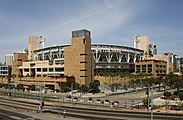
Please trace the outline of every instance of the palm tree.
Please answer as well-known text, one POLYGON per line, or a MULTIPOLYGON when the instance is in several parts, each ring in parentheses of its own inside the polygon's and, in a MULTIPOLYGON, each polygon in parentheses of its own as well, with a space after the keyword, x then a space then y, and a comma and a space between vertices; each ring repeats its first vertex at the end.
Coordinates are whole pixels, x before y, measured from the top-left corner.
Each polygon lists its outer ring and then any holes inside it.
POLYGON ((122 71, 119 75, 120 81, 121 86, 123 86, 123 81, 122 83, 123 79, 124 81, 125 75, 122 71))
POLYGON ((15 83, 15 80, 14 80, 16 76, 17 75, 13 74, 12 73, 11 78, 13 78, 13 82, 15 83))
POLYGON ((162 76, 159 77, 155 79, 155 84, 158 84, 159 85, 158 90, 159 92, 160 90, 160 89, 163 78, 162 76))
POLYGON ((1 80, 2 80, 2 84, 3 84, 3 80, 4 76, 0 76, 1 80))
POLYGON ((18 77, 20 81, 21 79, 22 77, 23 79, 23 75, 22 74, 18 74, 18 77))

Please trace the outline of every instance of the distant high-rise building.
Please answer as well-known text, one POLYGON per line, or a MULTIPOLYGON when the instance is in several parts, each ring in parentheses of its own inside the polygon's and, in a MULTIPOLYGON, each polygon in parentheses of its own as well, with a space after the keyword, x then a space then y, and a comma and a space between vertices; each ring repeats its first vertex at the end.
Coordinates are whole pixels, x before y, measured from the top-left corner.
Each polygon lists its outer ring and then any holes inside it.
POLYGON ((157 48, 155 44, 149 44, 149 56, 152 57, 155 55, 157 55, 157 48))
POLYGON ((172 64, 173 62, 173 66, 174 72, 179 72, 180 68, 180 57, 177 55, 173 53, 163 53, 168 56, 169 56, 169 59, 172 64))
POLYGON ((13 54, 5 54, 5 65, 8 66, 12 66, 13 62, 14 56, 13 54))

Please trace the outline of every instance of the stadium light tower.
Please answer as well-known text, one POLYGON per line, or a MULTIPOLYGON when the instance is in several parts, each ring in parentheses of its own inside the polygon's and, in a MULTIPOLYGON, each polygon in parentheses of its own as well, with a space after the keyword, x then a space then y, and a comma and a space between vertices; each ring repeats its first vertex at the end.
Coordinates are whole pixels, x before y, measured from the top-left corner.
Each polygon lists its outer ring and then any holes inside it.
POLYGON ((40 35, 39 46, 39 48, 44 48, 45 38, 44 36, 40 35))
POLYGON ((138 46, 137 46, 139 41, 138 37, 140 36, 138 35, 134 35, 136 36, 133 36, 134 48, 138 48, 138 46))

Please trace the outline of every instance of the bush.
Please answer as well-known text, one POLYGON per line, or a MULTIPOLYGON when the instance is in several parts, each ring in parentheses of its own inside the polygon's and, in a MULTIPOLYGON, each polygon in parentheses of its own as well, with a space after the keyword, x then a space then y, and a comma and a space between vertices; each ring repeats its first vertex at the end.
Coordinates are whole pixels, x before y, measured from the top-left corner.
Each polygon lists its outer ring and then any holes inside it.
POLYGON ((182 102, 183 98, 183 92, 179 92, 181 93, 177 93, 179 94, 177 95, 182 102))
POLYGON ((60 89, 55 89, 56 94, 57 93, 60 92, 60 89))
POLYGON ((166 97, 170 97, 172 94, 169 92, 165 92, 162 94, 166 97))
POLYGON ((89 92, 92 93, 99 93, 100 92, 99 85, 100 87, 100 82, 98 80, 94 80, 94 81, 90 83, 89 90, 90 88, 89 92))

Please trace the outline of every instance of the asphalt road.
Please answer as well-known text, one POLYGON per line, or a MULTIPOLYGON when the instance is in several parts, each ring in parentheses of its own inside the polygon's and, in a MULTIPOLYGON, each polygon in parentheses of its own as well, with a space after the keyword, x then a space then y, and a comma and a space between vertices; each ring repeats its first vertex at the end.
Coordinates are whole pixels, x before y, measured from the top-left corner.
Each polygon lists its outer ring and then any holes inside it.
MULTIPOLYGON (((94 100, 99 99, 103 100, 107 99, 111 101, 116 101, 120 102, 120 103, 125 105, 126 102, 127 104, 126 103, 127 107, 132 105, 137 104, 143 101, 143 99, 147 98, 147 96, 145 92, 145 90, 143 91, 139 91, 128 93, 119 94, 115 95, 107 96, 99 98, 94 98, 94 100)), ((154 88, 156 89, 153 89, 153 98, 157 98, 163 95, 163 92, 155 92, 159 89, 158 88, 154 88)))

